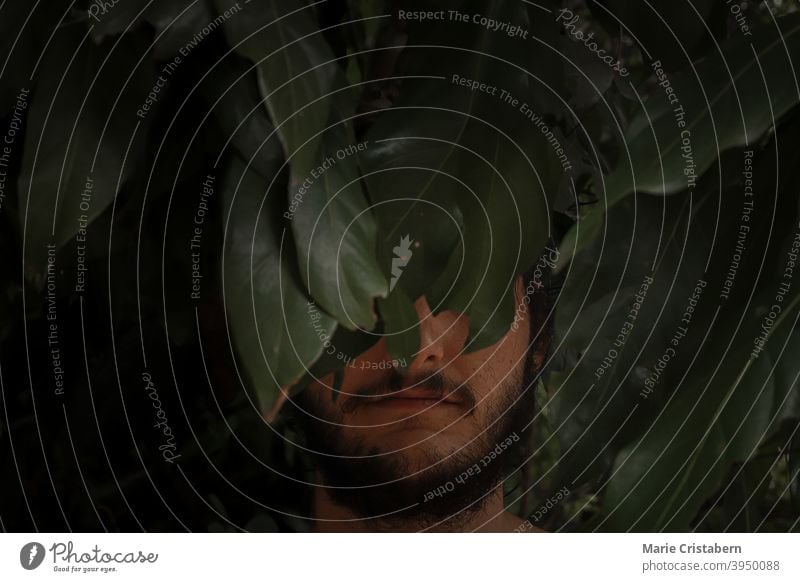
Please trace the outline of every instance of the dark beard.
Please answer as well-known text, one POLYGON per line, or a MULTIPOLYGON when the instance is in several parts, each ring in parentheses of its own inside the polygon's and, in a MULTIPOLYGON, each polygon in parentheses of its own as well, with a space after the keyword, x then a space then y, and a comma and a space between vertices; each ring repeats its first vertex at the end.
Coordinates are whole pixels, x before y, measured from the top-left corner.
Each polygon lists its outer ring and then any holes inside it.
MULTIPOLYGON (((426 442, 424 452, 427 466, 413 475, 402 452, 387 454, 377 445, 358 439, 345 438, 340 427, 341 418, 327 418, 328 423, 313 419, 309 415, 324 418, 329 414, 316 398, 304 392, 298 399, 298 407, 310 414, 300 413, 309 448, 317 453, 314 458, 328 495, 337 504, 346 507, 375 530, 422 529, 447 520, 448 529, 458 529, 458 525, 480 510, 489 498, 487 494, 499 484, 527 441, 525 437, 535 412, 535 374, 527 365, 524 373, 508 379, 506 385, 498 388, 503 394, 488 412, 489 426, 471 442, 454 453, 440 451, 426 442), (496 456, 486 461, 492 450, 496 456), (505 444, 497 455, 499 443, 505 444)), ((435 384, 444 392, 447 387, 440 376, 426 379, 426 385, 435 384)), ((389 384, 399 385, 403 379, 398 375, 387 380, 389 384)), ((457 389, 467 392, 474 402, 469 386, 462 386, 457 389)), ((415 420, 409 418, 407 426, 411 427, 415 420)))

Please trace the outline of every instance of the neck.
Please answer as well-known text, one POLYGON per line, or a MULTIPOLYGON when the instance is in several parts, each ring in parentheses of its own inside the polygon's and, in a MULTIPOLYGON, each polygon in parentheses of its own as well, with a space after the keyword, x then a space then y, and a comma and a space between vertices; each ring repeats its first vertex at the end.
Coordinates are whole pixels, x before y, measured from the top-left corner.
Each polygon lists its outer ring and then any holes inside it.
POLYGON ((317 532, 417 532, 421 531, 434 532, 512 532, 523 523, 523 520, 506 511, 503 505, 503 492, 502 485, 498 485, 476 509, 464 512, 443 521, 413 520, 406 519, 401 516, 376 519, 363 519, 348 508, 334 502, 327 493, 327 489, 320 487, 315 488, 313 501, 315 519, 315 528, 317 532))

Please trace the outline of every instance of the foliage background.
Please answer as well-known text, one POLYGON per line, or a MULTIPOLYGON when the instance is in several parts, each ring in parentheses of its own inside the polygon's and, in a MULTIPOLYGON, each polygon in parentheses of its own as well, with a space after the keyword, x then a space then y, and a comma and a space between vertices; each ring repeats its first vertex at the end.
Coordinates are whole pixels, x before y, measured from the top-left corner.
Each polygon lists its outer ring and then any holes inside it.
MULTIPOLYGON (((3 468, 0 525, 4 530, 304 530, 310 523, 294 517, 308 492, 309 462, 284 439, 302 438, 284 416, 267 425, 261 415, 275 397, 276 385, 330 368, 308 326, 276 326, 302 320, 308 294, 322 306, 323 322, 342 350, 357 354, 364 338, 355 327, 403 328, 412 298, 457 258, 477 267, 459 276, 460 287, 477 293, 474 303, 440 290, 446 305, 463 305, 486 327, 472 335, 477 345, 490 341, 508 325, 504 290, 494 283, 532 263, 549 235, 561 243, 563 280, 556 307, 556 345, 541 394, 531 461, 508 481, 508 504, 521 515, 533 513, 565 486, 570 493, 536 524, 551 530, 797 531, 800 512, 800 402, 797 389, 797 282, 791 287, 762 357, 748 357, 780 282, 790 244, 798 228, 798 66, 800 21, 789 2, 739 3, 755 33, 744 39, 729 4, 707 0, 668 2, 548 2, 551 11, 567 8, 632 72, 628 83, 615 76, 536 7, 520 2, 453 2, 443 6, 510 16, 560 52, 467 29, 405 29, 394 19, 377 19, 414 3, 251 1, 247 18, 231 18, 191 49, 144 120, 135 115, 167 63, 230 3, 127 0, 96 22, 88 16, 89 2, 5 2, 0 10, 0 128, 10 127, 20 88, 32 89, 23 128, 13 148, 0 219, 0 407, 0 462, 3 468), (397 137, 423 127, 488 155, 506 169, 527 220, 524 231, 512 237, 505 203, 491 206, 491 223, 498 227, 498 252, 484 257, 480 224, 451 187, 408 172, 398 181, 375 175, 326 211, 310 203, 358 176, 397 162, 453 169, 470 177, 490 202, 501 192, 449 148, 376 150, 329 173, 287 231, 269 221, 287 210, 292 190, 324 152, 366 136, 397 137), (439 238, 404 284, 405 299, 384 300, 393 217, 377 213, 346 236, 345 259, 330 256, 345 219, 397 192, 423 192, 459 216, 476 243, 457 244, 444 221, 410 204, 404 228, 420 228, 415 239, 439 238), (574 169, 571 181, 559 176, 541 145, 491 101, 445 90, 426 80, 374 83, 397 74, 450 74, 459 68, 527 95, 567 147, 574 169), (443 115, 397 115, 398 107, 416 103, 450 107, 492 120, 537 157, 539 185, 476 124, 454 125, 443 115), (649 65, 657 54, 690 117, 699 180, 686 192, 674 123, 649 65), (749 234, 729 300, 719 300, 741 223, 743 150, 753 149, 757 197, 749 234), (642 384, 663 354, 699 278, 708 282, 689 330, 650 398, 641 398, 642 384), (406 49, 407 60, 379 47, 420 44, 433 33, 440 43, 473 48, 523 64, 554 90, 551 95, 483 55, 406 49), (46 244, 59 245, 55 289, 65 396, 54 396, 48 313, 46 244), (202 234, 202 300, 192 303, 190 241, 202 182, 213 172, 216 189, 202 234), (163 463, 150 400, 143 391, 142 372, 152 374, 182 457, 178 464, 163 463), (646 274, 655 279, 629 338, 607 374, 594 378, 646 274), (74 292, 80 193, 90 173, 95 181, 87 239, 87 291, 74 292), (344 308, 331 298, 331 266, 342 263, 348 281, 344 308), (326 240, 308 239, 309 221, 328 212, 326 240), (481 265, 494 269, 489 286, 476 283, 481 265), (508 249, 525 249, 518 261, 504 262, 508 249), (258 34, 259 27, 292 12, 280 23, 258 34), (298 82, 294 77, 332 58, 298 82), (285 348, 289 339, 301 347, 299 355, 285 348), (334 86, 342 90, 312 104, 334 86), (375 299, 380 322, 367 307, 375 299)), ((401 334, 391 349, 398 354, 414 352, 414 334, 401 334)))

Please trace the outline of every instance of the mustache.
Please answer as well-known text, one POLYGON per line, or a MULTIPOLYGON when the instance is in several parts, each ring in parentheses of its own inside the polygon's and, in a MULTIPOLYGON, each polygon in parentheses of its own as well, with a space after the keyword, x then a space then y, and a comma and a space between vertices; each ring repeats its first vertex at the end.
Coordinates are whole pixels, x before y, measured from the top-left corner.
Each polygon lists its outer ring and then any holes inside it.
POLYGON ((376 401, 378 397, 385 397, 409 388, 422 389, 430 392, 432 397, 442 399, 452 395, 456 396, 468 410, 472 410, 476 403, 474 392, 468 383, 459 383, 445 377, 440 373, 410 377, 403 376, 395 369, 391 369, 380 379, 360 387, 347 397, 342 404, 342 412, 349 412, 376 401))

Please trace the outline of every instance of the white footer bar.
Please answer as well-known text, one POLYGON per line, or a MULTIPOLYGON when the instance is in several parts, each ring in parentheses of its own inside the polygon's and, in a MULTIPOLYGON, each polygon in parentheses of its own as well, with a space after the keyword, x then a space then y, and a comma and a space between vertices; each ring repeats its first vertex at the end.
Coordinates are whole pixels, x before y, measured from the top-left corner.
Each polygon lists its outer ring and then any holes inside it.
POLYGON ((633 580, 800 581, 800 534, 362 534, 147 534, 0 534, 0 580, 84 580, 135 581, 149 580, 234 581, 256 580, 350 582, 454 580, 458 582, 476 580, 633 580))

